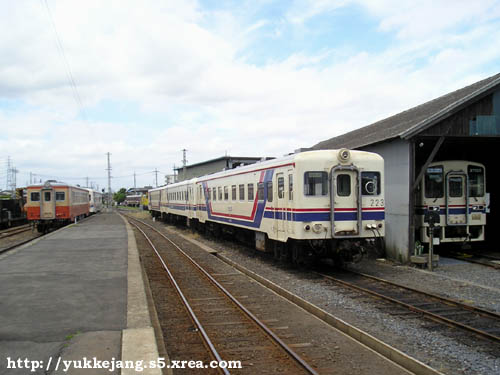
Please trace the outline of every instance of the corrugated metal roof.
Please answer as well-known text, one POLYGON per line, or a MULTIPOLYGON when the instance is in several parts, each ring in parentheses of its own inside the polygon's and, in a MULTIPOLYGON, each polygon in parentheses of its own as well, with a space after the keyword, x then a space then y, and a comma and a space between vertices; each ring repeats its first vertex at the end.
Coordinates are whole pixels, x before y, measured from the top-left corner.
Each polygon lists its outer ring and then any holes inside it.
POLYGON ((332 149, 344 147, 354 149, 398 137, 405 138, 409 138, 415 135, 447 117, 452 114, 466 103, 473 101, 476 97, 496 86, 500 84, 500 73, 493 76, 420 105, 375 123, 330 139, 321 142, 313 146, 312 149, 332 149))

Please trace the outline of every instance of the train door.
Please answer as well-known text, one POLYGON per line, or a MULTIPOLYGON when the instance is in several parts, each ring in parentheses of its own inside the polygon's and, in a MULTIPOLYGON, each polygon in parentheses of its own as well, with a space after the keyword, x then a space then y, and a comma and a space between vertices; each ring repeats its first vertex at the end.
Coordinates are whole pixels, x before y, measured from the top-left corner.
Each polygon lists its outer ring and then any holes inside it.
POLYGON ((52 189, 42 189, 41 192, 41 219, 55 219, 55 198, 54 193, 52 189))
POLYGON ((452 171, 446 174, 446 191, 445 195, 446 199, 445 203, 446 205, 446 224, 452 226, 467 225, 468 221, 468 200, 467 175, 462 172, 454 172, 452 171))
POLYGON ((331 216, 332 236, 337 238, 355 236, 360 233, 361 223, 361 204, 359 182, 359 172, 353 167, 345 167, 341 166, 332 169, 330 186, 332 187, 330 192, 331 202, 331 216))
POLYGON ((284 173, 281 172, 276 174, 275 180, 276 192, 275 215, 274 213, 275 223, 275 227, 277 231, 277 236, 278 240, 285 240, 285 234, 287 218, 287 206, 285 190, 285 180, 284 173))

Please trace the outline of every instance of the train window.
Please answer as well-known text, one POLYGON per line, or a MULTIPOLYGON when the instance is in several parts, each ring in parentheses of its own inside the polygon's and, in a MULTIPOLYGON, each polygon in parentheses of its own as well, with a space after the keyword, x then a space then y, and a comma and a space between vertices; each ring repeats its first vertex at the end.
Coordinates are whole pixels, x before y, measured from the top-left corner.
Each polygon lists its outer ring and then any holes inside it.
POLYGON ((218 187, 218 199, 221 200, 222 200, 222 187, 218 187))
POLYGON ((248 199, 249 201, 253 201, 254 199, 254 185, 255 184, 251 183, 247 185, 248 189, 248 199))
POLYGON ((245 200, 245 188, 244 184, 240 184, 239 187, 239 198, 240 202, 241 200, 245 200))
POLYGON ((224 200, 227 200, 225 201, 229 200, 228 186, 224 186, 224 200))
POLYGON ((347 174, 338 174, 336 183, 337 187, 337 195, 341 197, 351 196, 351 176, 347 174))
MULTIPOLYGON (((65 199, 65 192, 56 192, 56 201, 64 201, 65 199)), ((89 201, 91 201, 91 196, 89 193, 89 201)))
POLYGON ((215 201, 217 200, 217 192, 215 186, 212 191, 213 191, 213 198, 212 196, 214 202, 215 201))
POLYGON ((40 193, 38 192, 32 192, 31 195, 31 201, 40 201, 40 193))
POLYGON ((443 179, 443 166, 435 166, 433 167, 429 167, 425 175, 425 198, 441 198, 444 196, 443 179))
POLYGON ((480 197, 484 196, 485 192, 484 174, 484 170, 482 167, 478 166, 469 165, 468 168, 469 190, 469 197, 480 197))
POLYGON ((316 196, 327 195, 328 189, 328 176, 326 172, 317 171, 319 172, 305 172, 304 177, 304 194, 307 196, 316 196))
POLYGON ((273 200, 273 185, 272 181, 268 181, 267 184, 267 200, 270 202, 274 201, 273 200))
POLYGON ((51 192, 44 192, 44 201, 49 202, 47 201, 51 201, 51 192))
POLYGON ((258 200, 264 200, 264 184, 262 183, 258 183, 257 188, 258 191, 257 192, 258 200))
POLYGON ((289 175, 288 177, 289 187, 289 199, 290 201, 293 200, 293 175, 289 175))
POLYGON ((453 176, 449 178, 449 196, 452 197, 462 197, 463 195, 462 187, 463 183, 463 178, 461 177, 453 177, 453 176))
POLYGON ((237 192, 236 185, 232 185, 231 190, 232 188, 232 201, 236 201, 237 199, 237 194, 236 196, 237 192))
POLYGON ((279 177, 277 182, 278 186, 278 197, 279 199, 283 199, 284 197, 284 177, 279 177))
POLYGON ((207 199, 210 200, 211 200, 211 188, 207 188, 207 199))
POLYGON ((380 172, 362 172, 361 175, 362 187, 361 185, 362 191, 362 195, 379 195, 380 193, 381 182, 380 179, 380 172))

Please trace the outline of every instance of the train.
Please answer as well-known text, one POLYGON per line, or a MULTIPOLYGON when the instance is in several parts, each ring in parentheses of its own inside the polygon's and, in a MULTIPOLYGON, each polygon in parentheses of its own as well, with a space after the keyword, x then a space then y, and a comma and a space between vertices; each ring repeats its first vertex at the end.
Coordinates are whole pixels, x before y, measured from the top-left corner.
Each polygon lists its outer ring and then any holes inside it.
POLYGON ((127 195, 124 201, 124 205, 131 207, 139 207, 141 204, 142 195, 140 194, 133 194, 131 195, 127 195))
POLYGON ((10 227, 14 225, 20 224, 26 220, 26 214, 24 208, 23 189, 16 189, 16 197, 12 198, 0 198, 0 227, 10 227))
POLYGON ((100 192, 90 188, 85 188, 88 192, 89 196, 89 214, 92 214, 97 213, 102 211, 103 205, 103 194, 100 192))
POLYGON ((430 163, 426 170, 418 191, 416 210, 416 220, 418 235, 421 243, 426 244, 430 243, 430 223, 426 219, 431 211, 436 214, 435 227, 433 231, 433 244, 438 245, 442 243, 467 243, 485 240, 486 215, 488 211, 488 205, 489 197, 486 191, 486 170, 483 164, 476 162, 461 160, 447 160, 430 163))
POLYGON ((289 260, 295 264, 302 264, 312 259, 330 258, 335 262, 357 262, 368 252, 380 254, 383 249, 383 238, 385 234, 384 161, 380 155, 368 152, 342 149, 307 151, 199 177, 153 189, 148 191, 149 211, 154 218, 170 222, 181 221, 192 227, 199 228, 217 236, 224 232, 249 241, 257 250, 273 253, 275 258, 289 260))
POLYGON ((40 233, 45 233, 55 227, 59 227, 83 218, 88 216, 91 212, 91 201, 94 200, 94 206, 92 209, 95 212, 102 207, 102 194, 100 200, 101 204, 99 209, 99 192, 90 192, 89 189, 78 186, 73 186, 66 183, 53 180, 48 180, 44 183, 27 186, 27 200, 25 206, 28 221, 34 225, 40 233))

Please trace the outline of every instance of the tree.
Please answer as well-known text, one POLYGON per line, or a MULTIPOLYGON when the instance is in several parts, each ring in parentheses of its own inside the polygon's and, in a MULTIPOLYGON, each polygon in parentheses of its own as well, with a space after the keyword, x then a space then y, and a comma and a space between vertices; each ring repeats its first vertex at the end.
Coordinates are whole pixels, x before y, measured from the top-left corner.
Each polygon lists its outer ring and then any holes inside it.
POLYGON ((126 190, 125 188, 121 188, 119 191, 113 194, 113 198, 117 203, 118 204, 122 203, 126 198, 126 190))

